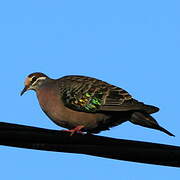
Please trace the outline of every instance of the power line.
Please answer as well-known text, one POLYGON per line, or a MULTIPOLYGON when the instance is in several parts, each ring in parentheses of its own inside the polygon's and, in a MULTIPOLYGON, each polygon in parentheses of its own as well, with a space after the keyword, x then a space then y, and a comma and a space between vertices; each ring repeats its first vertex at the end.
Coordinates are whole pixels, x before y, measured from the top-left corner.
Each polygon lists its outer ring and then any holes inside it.
POLYGON ((0 145, 10 146, 31 149, 52 151, 61 152, 77 153, 90 155, 119 160, 123 160, 137 162, 167 166, 180 167, 180 147, 176 146, 166 145, 146 142, 118 139, 94 135, 86 134, 75 134, 72 136, 67 132, 62 131, 45 129, 22 125, 12 124, 8 123, 0 122, 0 145))

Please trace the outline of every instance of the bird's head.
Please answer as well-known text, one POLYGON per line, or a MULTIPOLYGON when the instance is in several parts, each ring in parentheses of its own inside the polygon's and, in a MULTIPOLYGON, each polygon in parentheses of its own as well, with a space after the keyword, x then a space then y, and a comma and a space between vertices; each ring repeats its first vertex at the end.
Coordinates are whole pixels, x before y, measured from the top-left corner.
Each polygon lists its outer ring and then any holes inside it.
POLYGON ((48 76, 42 73, 38 72, 34 73, 33 73, 27 76, 25 80, 25 84, 24 82, 25 86, 24 88, 21 92, 21 97, 26 91, 30 90, 34 90, 36 91, 48 77, 48 76))

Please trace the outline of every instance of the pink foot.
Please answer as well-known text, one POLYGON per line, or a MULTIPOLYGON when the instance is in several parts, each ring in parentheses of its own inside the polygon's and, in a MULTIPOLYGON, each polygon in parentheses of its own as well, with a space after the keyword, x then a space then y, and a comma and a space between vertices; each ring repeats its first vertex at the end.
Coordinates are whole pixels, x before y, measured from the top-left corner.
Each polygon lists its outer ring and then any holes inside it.
POLYGON ((82 125, 78 125, 80 126, 77 126, 73 129, 68 130, 64 130, 64 131, 72 133, 69 135, 71 136, 75 133, 79 133, 83 134, 84 133, 80 130, 84 128, 84 126, 82 125))

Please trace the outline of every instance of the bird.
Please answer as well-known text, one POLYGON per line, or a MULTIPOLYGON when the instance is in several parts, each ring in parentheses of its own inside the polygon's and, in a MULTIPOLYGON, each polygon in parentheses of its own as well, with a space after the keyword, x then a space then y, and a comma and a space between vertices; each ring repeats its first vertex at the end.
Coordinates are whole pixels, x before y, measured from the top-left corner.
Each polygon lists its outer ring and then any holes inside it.
POLYGON ((141 102, 132 97, 127 91, 119 87, 110 84, 104 81, 91 77, 79 75, 69 75, 61 77, 57 79, 53 79, 49 77, 45 74, 40 72, 36 72, 28 75, 25 80, 24 84, 25 84, 24 88, 21 92, 21 97, 27 90, 35 90, 40 106, 46 115, 57 125, 67 129, 66 131, 70 132, 72 136, 75 133, 85 133, 95 134, 121 124, 127 121, 137 125, 162 131, 170 136, 175 136, 164 128, 159 125, 157 121, 150 115, 159 111, 158 107, 152 105, 148 105, 141 102))

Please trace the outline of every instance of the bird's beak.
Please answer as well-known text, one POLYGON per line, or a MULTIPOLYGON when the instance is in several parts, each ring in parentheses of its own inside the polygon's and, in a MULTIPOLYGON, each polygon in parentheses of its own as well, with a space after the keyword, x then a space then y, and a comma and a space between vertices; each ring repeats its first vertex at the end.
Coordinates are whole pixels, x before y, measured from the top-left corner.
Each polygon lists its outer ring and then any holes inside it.
POLYGON ((22 90, 20 95, 22 96, 28 89, 28 86, 25 86, 23 90, 22 90))

